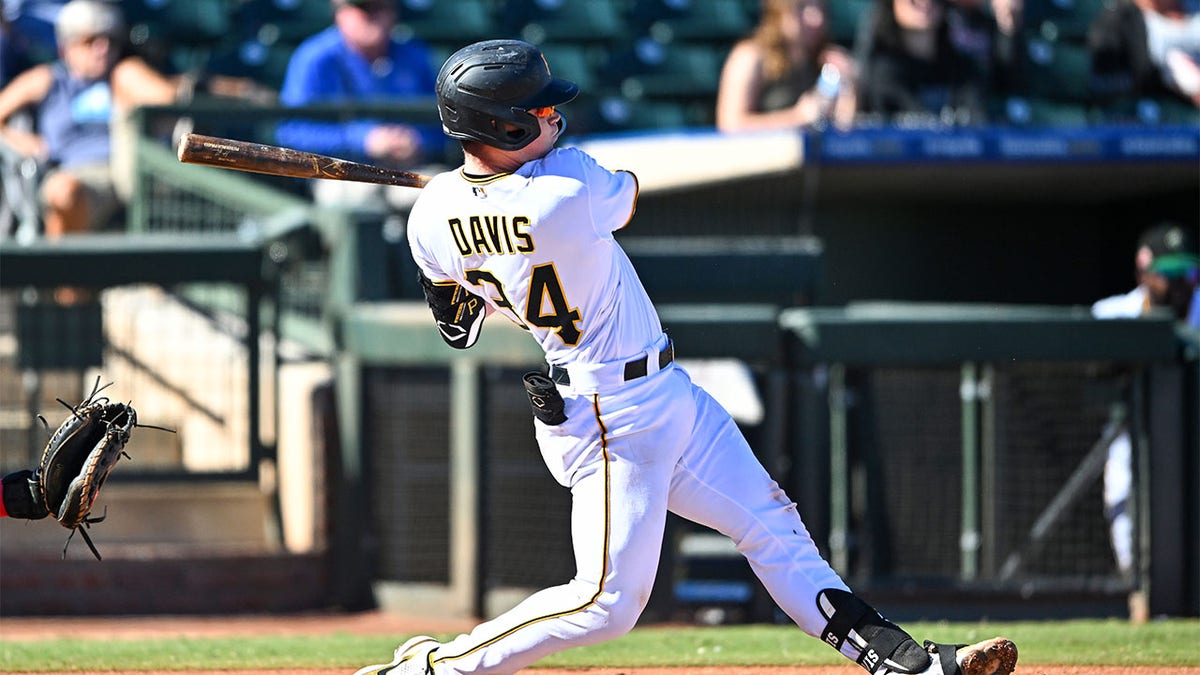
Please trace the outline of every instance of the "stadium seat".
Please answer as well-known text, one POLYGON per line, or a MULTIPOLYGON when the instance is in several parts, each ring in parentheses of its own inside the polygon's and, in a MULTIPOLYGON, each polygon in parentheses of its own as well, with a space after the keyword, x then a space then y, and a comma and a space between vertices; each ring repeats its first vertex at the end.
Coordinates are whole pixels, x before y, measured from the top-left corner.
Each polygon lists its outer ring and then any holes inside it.
POLYGON ((238 31, 245 35, 253 35, 265 28, 269 34, 261 41, 272 44, 276 41, 287 43, 297 43, 332 25, 333 19, 331 3, 327 0, 247 0, 239 6, 236 14, 238 31))
POLYGON ((870 7, 874 4, 874 0, 838 0, 828 3, 828 29, 830 37, 834 42, 847 48, 853 48, 859 29, 861 21, 870 7))
POLYGON ((573 43, 547 43, 539 46, 545 56, 554 76, 569 80, 578 84, 583 92, 592 92, 597 86, 597 78, 595 74, 601 65, 600 61, 601 55, 585 46, 573 43))
POLYGON ((127 23, 130 27, 131 40, 135 43, 158 39, 177 44, 212 43, 226 36, 231 30, 231 11, 225 0, 131 0, 123 4, 127 23))
POLYGON ((1200 128, 1200 112, 1195 107, 1182 99, 1171 97, 1154 98, 1143 97, 1141 98, 1128 98, 1109 102, 1100 109, 1099 115, 1103 121, 1110 123, 1152 125, 1188 125, 1200 128))
POLYGON ((1051 41, 1084 41, 1090 24, 1108 0, 1030 0, 1026 3, 1024 12, 1025 22, 1032 36, 1051 41))
POLYGON ((606 73, 610 83, 619 85, 624 95, 634 100, 646 97, 691 97, 706 96, 715 97, 718 88, 720 74, 729 46, 698 43, 678 43, 664 44, 648 37, 637 40, 631 47, 615 54, 606 73))
POLYGON ((751 29, 753 24, 741 0, 634 0, 629 15, 629 25, 635 33, 648 33, 663 43, 673 40, 731 42, 745 36, 751 29))
POLYGON ((625 26, 615 0, 504 0, 498 14, 501 20, 500 27, 507 35, 521 38, 533 43, 574 41, 593 42, 605 42, 620 37, 625 31, 625 26))
POLYGON ((491 8, 487 0, 456 0, 449 2, 442 0, 399 0, 399 20, 402 26, 412 31, 414 35, 423 41, 458 41, 460 46, 480 40, 497 37, 497 30, 492 19, 491 8))
POLYGON ((226 42, 213 52, 206 69, 209 73, 249 78, 264 86, 277 91, 281 88, 288 63, 296 45, 276 41, 270 44, 265 43, 257 38, 249 38, 238 42, 226 42))
POLYGON ((1070 126, 1079 127, 1086 126, 1091 122, 1089 111, 1085 106, 1075 103, 1067 103, 1037 98, 1013 97, 1003 99, 995 103, 992 120, 1014 126, 1070 126))
MULTIPOLYGON (((20 243, 26 243, 41 235, 42 230, 41 207, 39 202, 38 188, 47 168, 44 163, 36 158, 23 155, 0 137, 0 240, 12 237, 20 243)), ((12 115, 8 121, 10 127, 32 132, 35 128, 35 116, 32 108, 25 108, 12 115)))
POLYGON ((691 122, 686 104, 669 101, 631 101, 619 95, 599 98, 594 104, 595 130, 604 133, 657 129, 674 129, 689 126, 691 122))
POLYGON ((1093 99, 1090 84, 1091 65, 1089 51, 1085 45, 1065 42, 1051 42, 1039 39, 1029 41, 1029 70, 1030 76, 1029 89, 1034 95, 1054 100, 1062 100, 1085 103, 1093 99))

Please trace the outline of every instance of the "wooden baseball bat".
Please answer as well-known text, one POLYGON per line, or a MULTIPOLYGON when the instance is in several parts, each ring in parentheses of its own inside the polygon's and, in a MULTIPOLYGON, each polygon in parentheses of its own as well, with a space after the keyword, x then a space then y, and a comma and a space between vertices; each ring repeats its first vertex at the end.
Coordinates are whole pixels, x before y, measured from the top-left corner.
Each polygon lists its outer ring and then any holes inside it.
POLYGON ((293 149, 243 141, 190 133, 183 136, 178 146, 178 157, 180 162, 220 167, 242 171, 282 176, 352 181, 420 188, 432 177, 407 171, 369 165, 293 149))

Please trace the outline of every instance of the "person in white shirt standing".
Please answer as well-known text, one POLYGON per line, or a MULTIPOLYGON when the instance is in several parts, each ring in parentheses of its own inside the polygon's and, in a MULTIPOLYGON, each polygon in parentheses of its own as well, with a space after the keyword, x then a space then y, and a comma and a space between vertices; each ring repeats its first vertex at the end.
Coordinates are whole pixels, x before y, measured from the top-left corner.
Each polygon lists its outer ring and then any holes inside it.
MULTIPOLYGON (((1103 298, 1092 305, 1092 315, 1099 319, 1125 319, 1142 317, 1154 311, 1173 313, 1176 318, 1200 329, 1200 314, 1195 276, 1200 263, 1196 256, 1196 239, 1194 231, 1175 223, 1168 222, 1151 227, 1140 236, 1135 254, 1135 277, 1138 284, 1129 292, 1103 298)), ((1133 483, 1132 446, 1128 425, 1121 424, 1109 443, 1103 478, 1104 513, 1109 524, 1112 549, 1119 571, 1127 577, 1134 573, 1134 532, 1130 501, 1133 483)))

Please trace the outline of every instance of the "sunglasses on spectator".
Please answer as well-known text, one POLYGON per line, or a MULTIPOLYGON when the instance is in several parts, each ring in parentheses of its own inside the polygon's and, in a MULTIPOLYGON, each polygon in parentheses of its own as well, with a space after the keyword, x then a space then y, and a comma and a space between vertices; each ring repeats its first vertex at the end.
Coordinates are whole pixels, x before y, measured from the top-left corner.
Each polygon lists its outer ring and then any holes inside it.
POLYGON ((547 106, 545 107, 540 107, 527 110, 527 112, 535 117, 540 119, 549 117, 555 113, 555 106, 547 106))

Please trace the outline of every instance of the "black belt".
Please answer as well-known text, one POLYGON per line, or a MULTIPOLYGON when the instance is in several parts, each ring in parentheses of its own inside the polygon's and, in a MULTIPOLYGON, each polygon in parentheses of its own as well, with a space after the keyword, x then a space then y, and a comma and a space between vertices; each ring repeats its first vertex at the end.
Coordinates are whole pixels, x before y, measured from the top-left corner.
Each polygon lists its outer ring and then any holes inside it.
MULTIPOLYGON (((648 375, 648 354, 639 358, 626 362, 624 366, 623 378, 626 382, 648 375)), ((657 354, 659 371, 674 361, 673 341, 669 340, 667 346, 657 354)), ((550 372, 551 379, 558 384, 569 385, 571 381, 568 370, 558 366, 552 366, 550 372)))

